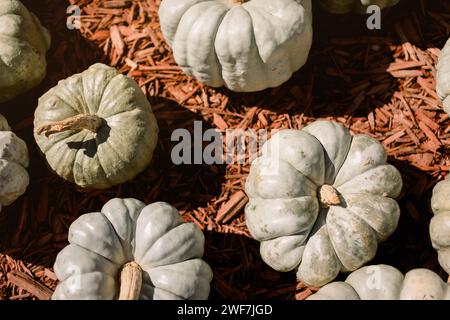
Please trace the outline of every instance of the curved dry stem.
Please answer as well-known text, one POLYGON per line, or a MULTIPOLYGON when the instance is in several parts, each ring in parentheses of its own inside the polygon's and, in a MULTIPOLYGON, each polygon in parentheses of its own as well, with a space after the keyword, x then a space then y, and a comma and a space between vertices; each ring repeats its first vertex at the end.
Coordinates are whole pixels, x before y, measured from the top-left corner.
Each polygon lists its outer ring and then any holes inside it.
POLYGON ((96 133, 101 126, 103 122, 102 118, 98 117, 97 115, 87 114, 81 114, 79 115, 73 116, 63 120, 50 123, 42 126, 36 129, 36 132, 38 135, 43 134, 48 137, 50 134, 58 133, 69 130, 81 130, 85 129, 96 133))

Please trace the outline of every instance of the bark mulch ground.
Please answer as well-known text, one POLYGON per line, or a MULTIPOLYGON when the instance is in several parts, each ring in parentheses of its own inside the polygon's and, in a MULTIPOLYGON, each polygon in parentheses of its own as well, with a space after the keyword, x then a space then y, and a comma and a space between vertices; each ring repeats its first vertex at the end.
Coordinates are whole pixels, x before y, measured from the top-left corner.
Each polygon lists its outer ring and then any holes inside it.
POLYGON ((314 44, 307 64, 282 86, 257 93, 239 94, 223 89, 211 89, 184 75, 175 62, 172 54, 161 33, 157 13, 160 0, 68 1, 43 0, 39 1, 23 1, 52 33, 53 44, 48 56, 48 76, 40 86, 3 107, 2 112, 9 120, 15 132, 28 142, 31 160, 31 183, 26 193, 10 207, 3 209, 0 219, 0 299, 49 299, 57 282, 52 266, 56 255, 67 243, 67 233, 70 223, 83 213, 99 210, 105 202, 114 197, 134 197, 146 202, 167 201, 176 206, 187 220, 192 221, 205 231, 206 239, 205 259, 215 270, 210 299, 303 299, 316 290, 297 283, 294 272, 277 273, 263 263, 259 255, 259 243, 251 238, 245 224, 243 208, 248 200, 243 192, 244 182, 249 170, 248 156, 243 164, 213 165, 173 165, 169 156, 174 143, 169 140, 173 129, 186 128, 192 132, 194 120, 203 120, 203 129, 216 128, 225 133, 227 129, 271 129, 300 128, 317 119, 331 119, 342 123, 355 134, 363 133, 378 139, 386 148, 390 161, 403 174, 404 188, 399 198, 402 214, 397 231, 384 243, 379 246, 378 254, 372 262, 392 264, 404 272, 417 267, 428 268, 447 278, 437 261, 437 256, 430 243, 428 229, 430 217, 429 200, 433 186, 447 174, 450 166, 450 123, 435 92, 435 67, 442 47, 450 34, 450 2, 435 0, 403 1, 396 7, 384 11, 381 30, 367 30, 364 17, 350 15, 331 16, 314 7, 314 44), (159 143, 151 166, 133 181, 104 191, 84 191, 50 173, 32 137, 32 120, 38 97, 60 80, 85 69, 94 62, 108 63, 136 80, 151 102, 160 127, 159 143), (69 30, 66 25, 68 15, 66 11, 70 3, 81 7, 81 30, 69 30))

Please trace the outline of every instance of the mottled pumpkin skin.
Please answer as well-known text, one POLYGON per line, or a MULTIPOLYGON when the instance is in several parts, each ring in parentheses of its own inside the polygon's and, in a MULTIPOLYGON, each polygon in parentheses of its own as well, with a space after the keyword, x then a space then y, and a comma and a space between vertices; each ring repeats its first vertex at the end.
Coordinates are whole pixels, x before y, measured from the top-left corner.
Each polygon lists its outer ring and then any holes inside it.
POLYGON ((438 259, 440 264, 445 271, 450 275, 450 180, 447 179, 438 183, 434 188, 431 201, 431 205, 434 216, 430 223, 429 231, 433 247, 438 251, 438 259))
POLYGON ((373 265, 364 267, 350 274, 344 282, 335 282, 328 284, 323 287, 316 293, 310 296, 307 300, 450 300, 450 285, 446 283, 435 273, 427 269, 415 269, 410 271, 404 275, 394 267, 386 265, 373 265))
POLYGON ((27 9, 20 1, 14 0, 0 0, 0 103, 7 101, 31 89, 40 83, 44 78, 46 74, 46 53, 50 46, 50 34, 41 24, 36 16, 27 9))
POLYGON ((217 87, 225 86, 236 92, 253 92, 280 85, 289 79, 293 73, 306 63, 312 41, 312 17, 311 0, 249 0, 239 5, 230 0, 163 0, 159 12, 162 31, 168 44, 172 47, 175 59, 187 74, 210 86, 217 87))
POLYGON ((450 115, 450 39, 449 39, 442 50, 436 69, 437 69, 436 82, 436 91, 439 96, 443 102, 445 112, 450 115))
POLYGON ((0 212, 2 207, 9 205, 25 192, 29 182, 29 176, 26 170, 29 164, 28 150, 25 142, 14 134, 11 130, 5 118, 0 113, 0 212))
POLYGON ((261 243, 260 251, 263 260, 277 271, 288 271, 297 269, 297 276, 303 283, 313 286, 322 286, 335 278, 341 270, 346 272, 355 270, 372 259, 376 254, 378 243, 388 238, 396 229, 400 213, 400 209, 394 198, 398 196, 402 188, 402 180, 400 174, 396 168, 386 163, 387 156, 381 144, 376 140, 364 135, 352 136, 342 125, 332 122, 318 121, 300 130, 284 130, 277 133, 263 146, 261 156, 252 163, 245 188, 250 200, 245 210, 247 225, 252 236, 261 243), (341 204, 325 208, 319 207, 318 190, 323 185, 332 185, 340 193, 341 204))
POLYGON ((97 133, 86 130, 74 130, 53 134, 48 137, 35 133, 35 139, 41 150, 45 154, 48 164, 59 176, 84 188, 97 189, 104 189, 130 180, 147 167, 151 160, 157 142, 158 126, 150 105, 144 94, 134 80, 118 73, 116 69, 102 64, 95 64, 81 74, 77 74, 59 82, 57 86, 51 89, 39 99, 39 103, 35 112, 34 129, 52 122, 59 121, 80 114, 95 114, 103 119, 103 124, 97 133))
POLYGON ((139 298, 144 300, 161 299, 208 299, 212 272, 209 266, 201 259, 204 251, 204 234, 192 223, 185 223, 175 208, 164 202, 157 202, 147 206, 136 199, 121 199, 115 198, 106 203, 100 212, 84 214, 70 225, 68 239, 70 244, 58 254, 54 267, 55 273, 60 281, 51 299, 58 300, 71 300, 75 299, 102 300, 117 299, 119 292, 119 274, 121 269, 127 262, 134 261, 143 269, 143 281, 139 298))
POLYGON ((335 14, 343 14, 351 12, 355 12, 361 14, 365 14, 368 6, 372 5, 376 5, 383 9, 387 7, 393 6, 399 3, 401 0, 319 0, 320 6, 329 12, 335 14))

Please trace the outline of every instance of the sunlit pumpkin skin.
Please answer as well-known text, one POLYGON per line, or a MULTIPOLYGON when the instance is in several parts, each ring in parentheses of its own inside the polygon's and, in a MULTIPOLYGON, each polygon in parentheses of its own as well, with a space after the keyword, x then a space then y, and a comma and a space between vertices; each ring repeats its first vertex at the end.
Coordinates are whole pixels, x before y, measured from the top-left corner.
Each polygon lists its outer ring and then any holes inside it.
POLYGON ((172 47, 175 59, 187 74, 210 86, 217 87, 225 86, 234 91, 241 92, 253 92, 280 85, 289 79, 293 73, 306 63, 312 41, 312 19, 311 0, 250 0, 246 1, 232 0, 163 0, 159 12, 162 31, 167 42, 172 47))
POLYGON ((442 99, 445 112, 450 115, 450 39, 449 39, 442 50, 436 69, 437 69, 436 80, 436 91, 439 97, 442 99))
POLYGON ((331 13, 336 14, 345 14, 350 12, 354 12, 360 14, 365 14, 367 7, 373 5, 377 5, 381 9, 393 6, 400 2, 400 0, 318 0, 321 7, 331 13))
POLYGON ((36 142, 45 156, 50 167, 62 178, 75 183, 81 187, 92 189, 102 189, 126 182, 132 179, 149 165, 157 142, 158 132, 158 126, 150 105, 144 94, 134 80, 126 76, 119 74, 117 70, 102 64, 95 64, 87 70, 59 82, 57 86, 51 89, 39 99, 34 121, 36 142), (95 132, 88 130, 70 130, 59 132, 47 131, 48 137, 38 131, 53 123, 57 123, 81 115, 95 116, 102 122, 95 132))
POLYGON ((5 118, 0 113, 0 212, 3 207, 9 205, 25 192, 29 183, 29 176, 26 169, 29 164, 29 159, 28 150, 25 142, 14 134, 11 130, 5 118))
POLYGON ((408 272, 404 275, 394 267, 386 265, 373 265, 364 267, 350 274, 344 282, 333 282, 328 284, 323 287, 316 293, 307 298, 307 300, 450 300, 450 284, 446 283, 435 273, 427 269, 415 269, 408 272))
POLYGON ((246 192, 250 199, 245 209, 247 226, 252 236, 261 243, 260 251, 262 259, 275 270, 284 272, 297 269, 297 276, 303 283, 313 286, 322 286, 335 278, 341 270, 346 272, 355 270, 372 259, 376 254, 378 243, 388 238, 396 229, 400 213, 399 206, 395 200, 402 188, 401 175, 395 167, 386 163, 387 156, 382 145, 376 140, 365 135, 351 136, 347 129, 338 123, 325 121, 317 121, 300 130, 283 130, 275 134, 262 148, 262 155, 252 163, 245 187, 246 192))
POLYGON ((55 300, 71 300, 75 299, 102 300, 118 299, 122 268, 129 262, 136 263, 141 270, 142 278, 135 299, 149 300, 156 299, 208 299, 212 272, 209 266, 201 259, 204 251, 204 235, 193 223, 185 223, 175 208, 164 202, 158 202, 147 205, 136 199, 121 199, 115 198, 106 203, 100 212, 84 214, 70 225, 68 239, 70 244, 58 254, 54 266, 55 273, 60 281, 52 297, 55 300))
POLYGON ((37 17, 24 6, 20 1, 14 0, 0 0, 0 103, 7 101, 31 89, 40 83, 45 78, 47 65, 45 55, 50 46, 51 41, 49 32, 41 24, 37 17))
POLYGON ((445 271, 450 275, 450 180, 441 181, 434 187, 431 201, 431 205, 434 216, 431 220, 429 231, 433 247, 438 251, 438 259, 440 264, 445 271))

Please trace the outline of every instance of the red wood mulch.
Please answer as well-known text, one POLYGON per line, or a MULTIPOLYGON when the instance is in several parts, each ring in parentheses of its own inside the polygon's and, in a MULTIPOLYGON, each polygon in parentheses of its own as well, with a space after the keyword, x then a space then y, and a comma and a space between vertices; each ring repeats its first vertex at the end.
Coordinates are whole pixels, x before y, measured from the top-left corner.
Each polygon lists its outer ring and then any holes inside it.
POLYGON ((104 202, 113 197, 135 197, 147 202, 159 200, 173 203, 187 219, 194 222, 205 231, 207 241, 205 259, 214 269, 211 299, 303 299, 314 291, 296 282, 294 272, 282 274, 272 270, 260 260, 258 243, 249 237, 242 208, 247 200, 242 190, 249 168, 248 159, 244 165, 172 165, 170 159, 170 133, 177 128, 192 129, 194 120, 204 120, 204 127, 216 127, 223 131, 234 128, 272 129, 299 128, 319 118, 333 119, 346 125, 354 133, 364 133, 379 139, 388 150, 389 160, 403 173, 404 189, 399 199, 402 211, 399 228, 387 242, 381 245, 373 263, 389 263, 405 271, 418 267, 430 268, 446 279, 446 275, 438 265, 435 251, 431 247, 428 234, 430 192, 435 183, 444 177, 449 169, 450 123, 435 92, 435 67, 441 48, 450 34, 450 2, 436 0, 401 1, 400 5, 384 12, 381 31, 366 30, 364 18, 355 16, 331 16, 315 8, 315 39, 308 63, 285 84, 280 87, 253 94, 239 94, 203 86, 181 72, 161 34, 157 12, 160 0, 70 1, 82 8, 81 31, 67 29, 66 24, 68 1, 43 0, 39 1, 24 1, 51 31, 54 42, 48 56, 48 77, 39 87, 2 107, 1 111, 9 120, 17 134, 27 140, 31 158, 31 183, 25 195, 0 214, 0 299, 48 299, 57 281, 51 269, 57 252, 67 244, 67 230, 71 222, 83 213, 99 210, 104 202), (136 80, 150 99, 161 129, 158 148, 152 165, 132 182, 104 191, 83 191, 50 173, 32 138, 32 120, 38 97, 60 80, 83 70, 96 61, 109 63, 136 80))

